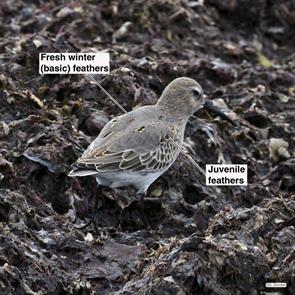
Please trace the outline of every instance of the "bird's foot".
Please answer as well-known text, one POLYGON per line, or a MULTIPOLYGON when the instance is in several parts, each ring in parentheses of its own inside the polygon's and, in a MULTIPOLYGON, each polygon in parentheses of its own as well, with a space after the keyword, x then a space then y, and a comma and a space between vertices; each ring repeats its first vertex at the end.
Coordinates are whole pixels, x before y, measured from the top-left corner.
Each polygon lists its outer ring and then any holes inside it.
POLYGON ((94 211, 91 218, 87 223, 82 225, 83 226, 75 226, 75 228, 79 229, 83 229, 88 227, 92 225, 90 224, 93 224, 95 232, 98 233, 99 233, 99 229, 97 223, 99 208, 100 207, 99 204, 98 199, 96 196, 95 201, 94 211))
POLYGON ((75 228, 80 230, 83 229, 84 229, 92 225, 93 224, 95 232, 95 233, 99 233, 99 229, 97 223, 97 210, 92 216, 90 220, 87 223, 80 226, 74 226, 75 228))

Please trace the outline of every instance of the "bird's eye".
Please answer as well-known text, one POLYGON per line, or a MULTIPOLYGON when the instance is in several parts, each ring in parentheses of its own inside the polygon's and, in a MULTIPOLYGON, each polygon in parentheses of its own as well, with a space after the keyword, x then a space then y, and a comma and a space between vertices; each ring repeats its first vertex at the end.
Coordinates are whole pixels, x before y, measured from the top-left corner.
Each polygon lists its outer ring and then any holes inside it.
POLYGON ((199 97, 201 95, 201 91, 198 89, 193 89, 193 94, 197 97, 199 97))

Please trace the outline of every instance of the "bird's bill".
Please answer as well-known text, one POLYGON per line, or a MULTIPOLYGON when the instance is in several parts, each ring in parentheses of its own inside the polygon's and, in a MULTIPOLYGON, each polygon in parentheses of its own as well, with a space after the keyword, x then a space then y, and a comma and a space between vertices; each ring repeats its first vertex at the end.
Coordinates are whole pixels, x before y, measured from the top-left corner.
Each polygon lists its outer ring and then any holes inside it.
POLYGON ((227 121, 233 125, 236 126, 236 123, 220 110, 216 107, 214 106, 212 102, 207 100, 204 104, 203 107, 204 109, 213 114, 217 115, 223 119, 227 121))

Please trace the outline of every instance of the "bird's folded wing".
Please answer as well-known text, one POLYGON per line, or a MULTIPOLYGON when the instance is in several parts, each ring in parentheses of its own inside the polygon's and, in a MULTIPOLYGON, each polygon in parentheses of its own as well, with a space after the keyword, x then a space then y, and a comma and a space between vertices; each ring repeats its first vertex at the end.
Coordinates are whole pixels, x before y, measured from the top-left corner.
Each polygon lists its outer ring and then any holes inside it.
POLYGON ((94 142, 89 147, 73 166, 73 171, 75 176, 79 176, 80 171, 84 176, 87 170, 91 175, 95 172, 120 171, 158 171, 166 168, 174 161, 178 148, 174 142, 175 138, 175 134, 171 128, 159 121, 159 124, 146 124, 137 128, 123 130, 120 132, 113 132, 109 128, 105 128, 94 142))

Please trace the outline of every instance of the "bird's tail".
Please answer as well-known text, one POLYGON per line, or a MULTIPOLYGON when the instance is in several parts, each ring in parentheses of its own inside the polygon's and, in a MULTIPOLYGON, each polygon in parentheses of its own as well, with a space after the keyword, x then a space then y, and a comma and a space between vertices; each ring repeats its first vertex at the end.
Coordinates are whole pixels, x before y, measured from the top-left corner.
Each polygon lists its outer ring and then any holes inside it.
POLYGON ((68 176, 73 177, 80 177, 93 175, 97 174, 97 172, 89 170, 75 170, 73 169, 68 175, 68 176))
POLYGON ((91 167, 78 163, 76 163, 72 165, 73 168, 68 175, 68 176, 73 177, 80 177, 94 175, 98 173, 96 170, 91 169, 91 167))

